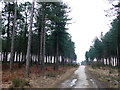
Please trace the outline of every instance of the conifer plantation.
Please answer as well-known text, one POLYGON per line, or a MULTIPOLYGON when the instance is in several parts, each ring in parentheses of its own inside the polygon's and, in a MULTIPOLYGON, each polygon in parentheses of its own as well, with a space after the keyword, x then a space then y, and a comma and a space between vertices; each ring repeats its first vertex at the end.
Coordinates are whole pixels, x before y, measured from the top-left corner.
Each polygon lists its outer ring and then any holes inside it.
POLYGON ((89 63, 89 64, 94 62, 94 60, 95 58, 97 62, 101 67, 101 65, 103 66, 118 67, 119 69, 120 63, 120 10, 119 12, 120 8, 120 2, 115 5, 113 5, 114 13, 112 13, 110 14, 115 16, 115 19, 112 20, 110 29, 107 33, 106 32, 104 36, 102 31, 99 39, 97 36, 93 41, 93 44, 88 51, 87 50, 85 54, 86 60, 86 62, 89 63))
POLYGON ((31 89, 36 88, 40 89, 65 88, 71 89, 72 88, 84 89, 89 90, 89 88, 94 89, 116 89, 120 88, 120 26, 120 1, 118 0, 72 0, 12 0, 14 1, 6 0, 2 0, 0 3, 0 38, 0 66, 1 70, 0 73, 0 88, 4 88, 15 89, 27 89, 25 88, 31 89), (99 34, 99 36, 96 35, 99 34))
POLYGON ((43 73, 47 70, 55 71, 64 70, 66 65, 69 66, 73 64, 73 62, 75 62, 77 57, 75 53, 75 43, 71 40, 71 36, 68 32, 67 29, 68 31, 67 25, 71 23, 68 22, 72 19, 68 18, 68 14, 70 11, 70 7, 66 4, 62 2, 40 2, 36 0, 37 1, 29 2, 19 2, 16 0, 14 2, 2 1, 2 10, 0 18, 0 29, 2 32, 2 34, 0 38, 2 42, 2 50, 0 53, 1 55, 0 62, 2 62, 2 66, 3 76, 2 80, 5 82, 9 80, 7 79, 11 80, 17 76, 18 77, 23 76, 21 77, 29 78, 31 73, 39 73, 39 71, 43 73), (21 74, 16 74, 14 73, 18 73, 21 72, 21 74))

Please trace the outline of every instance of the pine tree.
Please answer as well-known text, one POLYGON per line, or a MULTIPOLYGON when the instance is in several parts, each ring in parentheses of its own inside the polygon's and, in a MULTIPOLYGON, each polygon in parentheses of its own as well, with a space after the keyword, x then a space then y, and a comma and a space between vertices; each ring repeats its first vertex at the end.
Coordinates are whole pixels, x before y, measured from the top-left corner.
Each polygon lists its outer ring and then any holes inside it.
POLYGON ((17 1, 15 1, 14 12, 14 18, 13 27, 12 36, 11 47, 10 60, 10 71, 12 72, 13 71, 13 67, 14 55, 14 49, 15 45, 14 47, 15 41, 15 36, 16 24, 16 11, 17 5, 17 1))
POLYGON ((29 73, 30 65, 31 55, 30 57, 31 53, 31 46, 32 32, 32 28, 33 20, 34 6, 34 2, 33 0, 31 13, 30 22, 29 32, 28 41, 27 51, 26 60, 26 67, 25 76, 28 77, 29 77, 29 73))

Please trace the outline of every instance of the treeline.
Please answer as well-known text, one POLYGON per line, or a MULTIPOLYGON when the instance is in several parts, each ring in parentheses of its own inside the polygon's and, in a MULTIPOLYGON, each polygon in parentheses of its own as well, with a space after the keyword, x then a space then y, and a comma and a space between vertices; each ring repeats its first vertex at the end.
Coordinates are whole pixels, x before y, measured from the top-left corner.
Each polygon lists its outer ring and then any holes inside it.
POLYGON ((77 57, 75 53, 75 45, 73 41, 71 40, 71 36, 67 31, 66 25, 69 25, 68 21, 72 19, 68 18, 68 14, 70 11, 70 7, 66 4, 62 2, 32 2, 34 3, 26 2, 21 3, 13 2, 1 1, 2 5, 3 5, 2 9, 1 24, 2 35, 1 35, 0 39, 2 39, 2 47, 1 58, 3 69, 5 69, 6 64, 10 64, 10 69, 11 73, 14 69, 13 70, 13 65, 14 63, 18 63, 19 69, 24 64, 26 64, 26 76, 30 75, 29 74, 29 69, 31 64, 35 62, 38 67, 38 68, 43 69, 46 63, 49 63, 54 64, 54 69, 57 70, 60 64, 71 63, 75 60, 76 60, 77 57))
MULTIPOLYGON (((90 48, 89 51, 86 51, 85 55, 87 62, 88 63, 92 63, 94 60, 95 58, 97 62, 102 65, 115 66, 119 66, 120 64, 120 40, 119 42, 120 38, 120 12, 118 11, 117 14, 117 18, 112 21, 110 30, 103 36, 102 34, 101 37, 102 38, 97 38, 97 37, 95 38, 94 43, 90 48)), ((117 4, 119 5, 115 5, 115 8, 118 8, 116 9, 119 10, 120 6, 120 3, 117 4)))

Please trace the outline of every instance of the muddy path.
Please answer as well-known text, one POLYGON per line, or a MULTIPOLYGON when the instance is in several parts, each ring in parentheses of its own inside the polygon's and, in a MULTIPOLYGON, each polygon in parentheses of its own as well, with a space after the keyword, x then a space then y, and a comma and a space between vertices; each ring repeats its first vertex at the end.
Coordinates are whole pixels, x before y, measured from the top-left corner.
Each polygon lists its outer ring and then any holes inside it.
POLYGON ((93 88, 97 88, 95 89, 100 88, 107 88, 107 85, 103 82, 99 82, 101 81, 97 80, 97 77, 93 75, 88 71, 86 66, 82 65, 83 66, 79 66, 79 68, 72 74, 70 78, 64 81, 59 84, 58 88, 87 88, 85 89, 93 88))

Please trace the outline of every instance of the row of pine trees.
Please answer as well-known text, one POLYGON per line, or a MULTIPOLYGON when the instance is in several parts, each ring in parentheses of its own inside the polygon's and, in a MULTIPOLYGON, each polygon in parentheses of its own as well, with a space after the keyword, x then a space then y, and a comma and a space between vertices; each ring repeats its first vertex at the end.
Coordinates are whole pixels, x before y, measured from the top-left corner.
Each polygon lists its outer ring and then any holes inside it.
POLYGON ((14 70, 13 65, 14 67, 14 63, 18 63, 19 69, 24 63, 26 66, 25 74, 27 78, 29 75, 29 69, 32 63, 36 63, 37 64, 39 68, 43 69, 45 65, 45 63, 49 63, 54 64, 54 69, 57 70, 60 63, 64 64, 65 63, 72 63, 76 58, 77 57, 75 53, 75 45, 73 41, 71 40, 71 36, 67 31, 68 29, 66 28, 71 18, 68 18, 68 14, 70 11, 70 7, 66 4, 62 2, 41 2, 37 1, 29 2, 19 2, 15 1, 13 2, 1 1, 2 5, 2 14, 0 17, 1 24, 0 26, 2 34, 0 38, 2 41, 2 45, 1 58, 3 69, 5 69, 5 67, 8 63, 10 65, 10 69, 11 73, 14 70))
POLYGON ((116 67, 120 66, 120 10, 119 12, 120 8, 120 3, 116 4, 118 5, 114 5, 114 7, 117 11, 117 13, 116 18, 112 21, 110 30, 104 35, 101 33, 101 37, 100 38, 96 37, 93 44, 90 48, 89 51, 86 51, 85 56, 88 63, 93 62, 95 58, 97 61, 97 62, 102 64, 103 65, 114 66, 118 66, 116 67))

